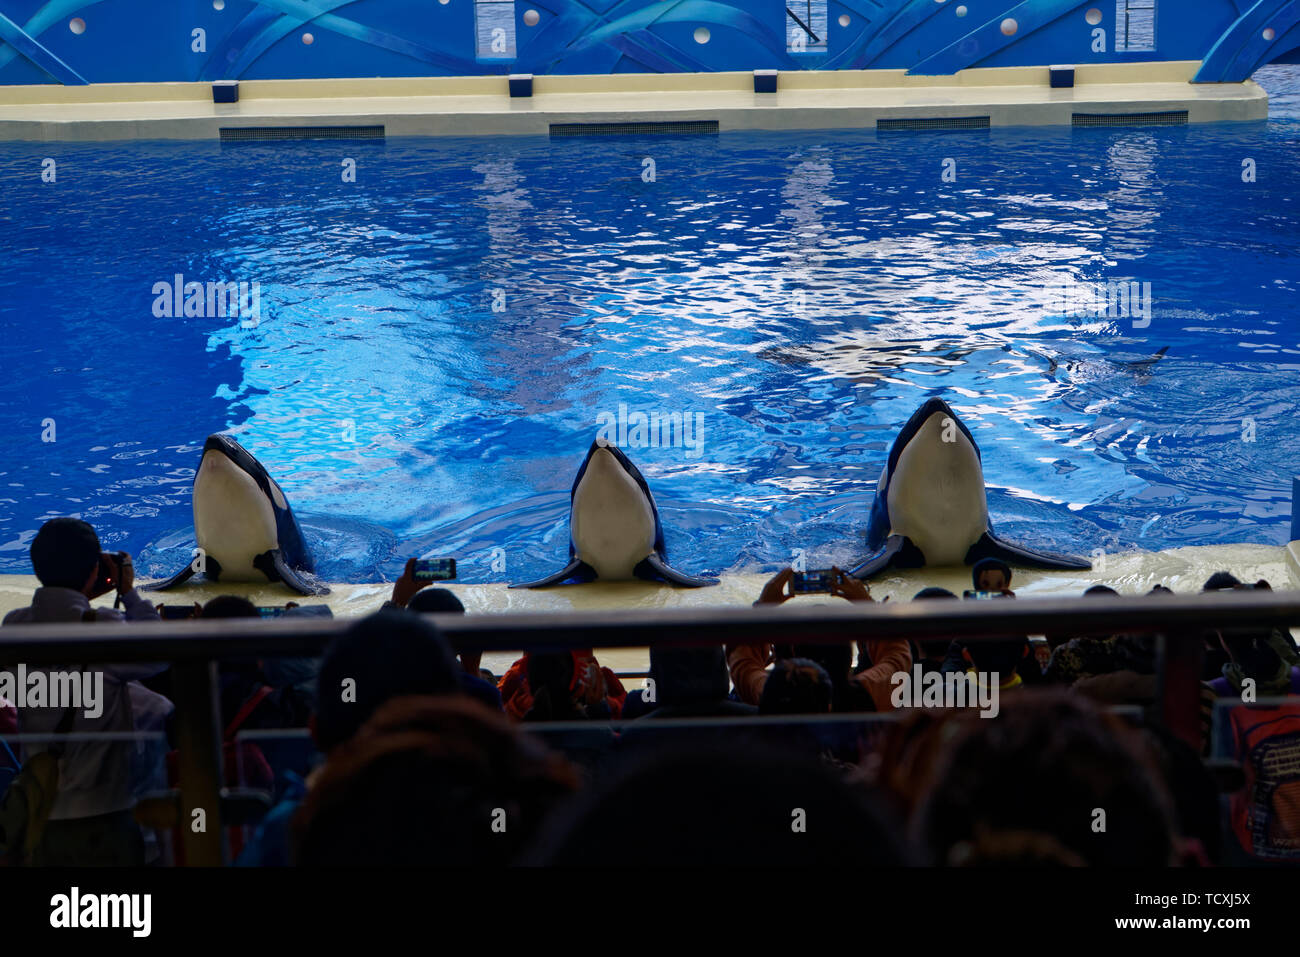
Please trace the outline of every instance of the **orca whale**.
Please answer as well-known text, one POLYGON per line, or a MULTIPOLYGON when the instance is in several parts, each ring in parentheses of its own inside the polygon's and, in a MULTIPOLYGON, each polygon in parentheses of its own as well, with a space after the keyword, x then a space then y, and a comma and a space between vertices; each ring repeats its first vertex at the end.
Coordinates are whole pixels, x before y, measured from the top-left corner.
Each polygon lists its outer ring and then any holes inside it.
POLYGON ((149 586, 156 591, 178 586, 200 570, 210 581, 260 581, 281 582, 301 594, 329 594, 329 588, 307 580, 302 575, 314 572, 313 562, 284 493, 254 456, 228 435, 214 434, 207 439, 193 486, 192 501, 196 541, 203 555, 167 580, 149 586))
POLYGON ((654 499, 642 474, 619 448, 598 437, 591 446, 573 484, 571 492, 569 564, 561 570, 536 581, 514 584, 511 588, 537 588, 596 580, 630 580, 634 578, 665 582, 685 587, 700 587, 718 584, 717 580, 686 575, 670 567, 666 561, 662 526, 654 499))
POLYGON ((911 417, 894 442, 879 481, 867 529, 867 544, 874 554, 849 572, 857 578, 868 578, 890 567, 909 568, 971 564, 990 556, 1021 567, 1069 570, 1089 570, 1092 564, 1082 559, 1040 553, 997 539, 989 519, 980 451, 967 427, 944 400, 931 397, 911 417))

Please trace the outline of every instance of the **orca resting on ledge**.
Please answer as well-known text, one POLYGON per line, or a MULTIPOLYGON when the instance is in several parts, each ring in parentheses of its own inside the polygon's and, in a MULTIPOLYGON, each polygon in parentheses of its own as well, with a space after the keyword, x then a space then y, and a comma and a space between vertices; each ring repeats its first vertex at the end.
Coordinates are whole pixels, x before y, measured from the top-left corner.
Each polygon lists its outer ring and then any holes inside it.
POLYGON ((160 591, 179 585, 200 571, 209 581, 281 582, 303 595, 328 595, 328 587, 307 580, 302 573, 314 573, 313 561, 283 491, 260 463, 233 438, 216 433, 208 437, 193 486, 192 501, 195 535, 202 556, 166 580, 147 587, 160 591))
POLYGON ((569 564, 554 574, 532 582, 515 584, 511 588, 537 588, 596 580, 622 580, 641 579, 666 582, 683 587, 699 587, 717 584, 717 580, 686 575, 668 566, 664 554, 664 537, 658 511, 644 477, 620 449, 598 438, 591 446, 573 484, 571 495, 569 564))
POLYGON ((913 414, 895 441, 879 481, 867 531, 867 541, 874 554, 849 572, 862 580, 890 568, 966 565, 991 557, 1021 567, 1066 570, 1089 570, 1092 564, 1082 559, 1040 553, 997 539, 988 517, 987 498, 979 448, 955 412, 940 398, 929 399, 913 414))

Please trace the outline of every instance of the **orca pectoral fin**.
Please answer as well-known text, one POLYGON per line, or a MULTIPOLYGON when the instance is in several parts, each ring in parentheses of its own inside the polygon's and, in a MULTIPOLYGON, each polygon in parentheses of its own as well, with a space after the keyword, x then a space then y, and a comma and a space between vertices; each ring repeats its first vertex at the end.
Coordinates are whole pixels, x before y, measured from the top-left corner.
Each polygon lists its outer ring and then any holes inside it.
POLYGON ((253 561, 253 566, 264 573, 270 582, 279 581, 300 594, 307 595, 327 595, 331 592, 326 585, 310 581, 298 571, 290 567, 285 561, 282 553, 278 548, 256 556, 253 561))
POLYGON ((185 582, 195 574, 195 571, 192 564, 187 564, 183 569, 167 579, 159 582, 149 583, 144 586, 144 590, 149 591, 160 591, 169 589, 179 585, 185 582))
POLYGON ((565 583, 572 579, 576 579, 575 583, 583 583, 592 581, 597 577, 595 571, 586 563, 575 557, 565 568, 551 575, 532 582, 511 584, 509 588, 540 588, 549 587, 565 583))
POLYGON ((1022 547, 1004 542, 986 532, 969 550, 964 561, 969 565, 985 558, 996 558, 1012 565, 1037 569, 1082 571, 1092 569, 1091 563, 1083 559, 1036 552, 1022 547))
POLYGON ((865 580, 891 567, 898 568, 919 568, 925 565, 925 556, 907 537, 899 535, 890 535, 882 550, 849 571, 850 575, 861 580, 865 580))
MULTIPOLYGON (((150 584, 143 586, 144 590, 165 590, 184 583, 195 574, 194 564, 192 563, 166 581, 150 584)), ((206 555, 203 560, 202 571, 205 580, 214 583, 218 582, 222 569, 220 563, 214 558, 206 555)))
POLYGON ((670 567, 659 553, 655 552, 639 563, 633 572, 636 577, 649 580, 661 580, 680 587, 707 587, 719 584, 717 579, 706 578, 687 575, 670 567))

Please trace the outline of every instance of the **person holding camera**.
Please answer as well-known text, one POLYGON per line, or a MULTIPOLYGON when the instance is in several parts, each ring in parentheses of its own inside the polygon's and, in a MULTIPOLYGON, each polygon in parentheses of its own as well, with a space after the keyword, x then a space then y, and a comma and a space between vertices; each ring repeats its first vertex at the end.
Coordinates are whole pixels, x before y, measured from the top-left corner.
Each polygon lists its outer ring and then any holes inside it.
MULTIPOLYGON (((893 710, 891 676, 897 672, 907 672, 913 663, 907 640, 886 638, 860 640, 860 668, 854 671, 851 645, 805 646, 785 649, 787 657, 812 658, 829 673, 836 689, 837 710, 893 710)), ((766 583, 754 606, 781 604, 794 596, 824 593, 853 602, 873 602, 866 584, 836 567, 802 575, 787 566, 766 583), (801 576, 806 582, 815 579, 816 585, 800 587, 801 576)), ((781 649, 773 645, 740 643, 726 646, 728 665, 737 696, 743 703, 760 704, 765 685, 771 673, 768 669, 781 649)))
POLYGON ((157 620, 159 616, 152 603, 140 596, 134 584, 134 571, 131 557, 127 552, 103 553, 95 529, 86 522, 72 518, 57 518, 46 521, 32 541, 30 552, 34 572, 42 586, 35 591, 31 606, 11 611, 3 620, 4 624, 69 622, 84 621, 157 620), (89 601, 116 591, 116 600, 123 604, 124 612, 102 608, 92 609, 89 601))
MULTIPOLYGON (((51 866, 143 865, 144 840, 131 812, 135 802, 131 776, 132 741, 83 740, 55 744, 61 751, 57 794, 41 842, 34 851, 32 864, 51 866)), ((153 605, 137 593, 131 557, 126 553, 104 554, 95 530, 83 520, 58 518, 45 522, 31 543, 29 556, 40 584, 29 607, 12 610, 2 624, 159 620, 153 605), (115 591, 125 610, 91 608, 91 600, 115 591)), ((103 665, 88 663, 77 670, 103 673, 102 699, 96 717, 88 717, 85 708, 27 707, 18 710, 19 731, 24 734, 131 732, 137 727, 132 698, 165 701, 136 683, 165 669, 165 664, 103 665)), ((31 744, 25 748, 25 760, 51 746, 31 744)))

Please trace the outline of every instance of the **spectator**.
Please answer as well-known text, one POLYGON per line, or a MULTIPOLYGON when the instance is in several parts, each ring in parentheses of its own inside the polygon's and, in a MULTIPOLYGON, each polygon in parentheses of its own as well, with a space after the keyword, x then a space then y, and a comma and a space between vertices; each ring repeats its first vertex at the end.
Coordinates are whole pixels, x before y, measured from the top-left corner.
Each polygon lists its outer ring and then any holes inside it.
POLYGON ((973 672, 982 685, 997 679, 999 695, 1020 690, 1025 684, 1019 671, 1027 660, 1036 666, 1036 661, 1032 656, 1029 640, 1022 637, 972 642, 964 646, 961 653, 966 672, 973 672))
MULTIPOLYGON (((939 670, 944 673, 963 673, 971 670, 977 657, 986 663, 973 669, 981 674, 999 673, 1004 690, 1013 690, 1025 685, 1037 685, 1047 683, 1043 670, 1028 643, 1028 639, 1017 636, 987 647, 982 650, 955 639, 950 644, 939 670), (1007 654, 999 654, 998 646, 1007 654)), ((972 573, 975 580, 993 584, 1009 583, 1009 568, 995 559, 985 559, 977 563, 972 573)), ((997 590, 982 589, 964 594, 967 599, 996 598, 1016 598, 1015 594, 1008 587, 997 590)))
MULTIPOLYGON (((493 676, 481 668, 482 651, 459 648, 458 658, 462 669, 459 680, 464 691, 490 708, 498 711, 502 710, 502 699, 493 676)), ((425 588, 413 596, 406 604, 408 610, 419 613, 464 614, 466 609, 454 593, 444 588, 425 588)))
MULTIPOLYGON (((135 802, 131 768, 132 742, 90 740, 60 743, 58 792, 41 842, 35 849, 32 863, 47 866, 127 866, 144 864, 144 840, 131 812, 135 802)), ((133 564, 128 554, 104 555, 96 531, 86 522, 72 518, 56 518, 45 522, 29 546, 33 570, 40 583, 30 606, 10 611, 3 624, 144 621, 158 621, 157 611, 135 589, 133 564), (90 600, 114 591, 125 612, 90 606, 90 600)), ((98 717, 87 718, 84 709, 26 708, 18 715, 21 734, 47 734, 61 730, 77 735, 135 731, 132 690, 133 683, 163 670, 163 665, 90 665, 83 670, 103 673, 102 709, 98 717)), ((49 750, 49 746, 33 744, 25 747, 26 757, 49 750)))
POLYGON ((620 717, 627 692, 615 674, 609 669, 601 666, 591 649, 575 649, 566 652, 538 654, 526 653, 510 667, 498 685, 506 713, 519 720, 551 720, 620 717))
POLYGON ((607 868, 623 859, 641 866, 702 867, 782 867, 843 865, 857 868, 908 864, 912 855, 897 836, 899 830, 871 793, 846 783, 844 778, 810 756, 748 748, 680 748, 645 756, 576 799, 522 861, 528 865, 607 868), (635 858, 618 858, 618 848, 642 848, 635 858))
MULTIPOLYGON (((653 682, 655 702, 643 716, 647 718, 710 717, 743 716, 756 714, 757 708, 728 698, 730 688, 729 673, 724 650, 721 644, 695 647, 652 647, 649 652, 650 677, 653 682)), ((633 701, 641 702, 643 695, 630 694, 624 709, 625 715, 633 701)))
POLYGON ((1008 702, 996 720, 967 719, 948 747, 913 823, 936 863, 962 863, 987 842, 1023 841, 1025 835, 1041 835, 1064 850, 1053 853, 1057 863, 1079 860, 1093 866, 1168 866, 1175 862, 1175 817, 1169 793, 1133 730, 1082 700, 1059 692, 1035 691, 1008 702))
POLYGON ((1014 593, 1010 589, 1012 578, 1012 571, 1010 566, 998 559, 992 558, 985 558, 976 562, 972 567, 972 583, 975 591, 998 593, 1014 597, 1014 593))
POLYGON ((776 661, 764 685, 759 704, 759 714, 767 715, 825 714, 832 711, 835 689, 831 678, 823 667, 815 661, 806 658, 792 657, 776 661))
POLYGON ((459 690, 458 670, 447 642, 434 625, 422 619, 390 611, 381 611, 356 622, 327 648, 321 664, 314 736, 321 751, 327 753, 353 735, 381 705, 393 698, 408 695, 450 694, 459 690))
MULTIPOLYGON (((1154 675, 1156 670, 1156 644, 1154 634, 1114 634, 1103 637, 1084 636, 1071 638, 1053 647, 1044 675, 1049 682, 1072 685, 1081 680, 1122 672, 1138 675, 1154 675)), ((1118 597, 1119 593, 1108 586, 1094 585, 1084 592, 1084 598, 1118 597)), ((1092 687, 1094 691, 1104 686, 1094 683, 1092 687)), ((1125 687, 1133 683, 1125 678, 1125 687)))
MULTIPOLYGON (((1300 695, 1300 655, 1288 633, 1282 629, 1226 629, 1212 633, 1217 640, 1216 657, 1221 674, 1211 679, 1208 684, 1218 697, 1238 697, 1242 695, 1245 681, 1251 680, 1255 697, 1300 695)), ((1217 572, 1206 583, 1202 591, 1235 590, 1254 590, 1271 591, 1271 584, 1262 579, 1253 584, 1244 584, 1227 572, 1217 572)))
MULTIPOLYGON (((847 644, 840 646, 809 646, 776 648, 768 644, 740 644, 727 647, 728 662, 734 687, 740 700, 750 704, 758 704, 768 677, 767 667, 778 657, 807 657, 819 662, 836 684, 836 710, 892 710, 892 676, 899 671, 909 671, 912 661, 907 640, 883 638, 866 640, 859 643, 863 656, 871 663, 855 674, 852 670, 852 652, 847 644)), ((872 602, 866 585, 836 568, 832 568, 831 594, 855 602, 872 602)), ((755 605, 779 605, 794 596, 786 590, 793 577, 793 570, 787 566, 768 581, 755 605)))
POLYGON ((359 732, 332 752, 292 823, 297 864, 315 867, 477 867, 508 864, 533 836, 552 807, 576 789, 578 778, 568 762, 519 732, 509 721, 466 696, 397 698, 380 707, 359 732))
MULTIPOLYGON (((922 667, 923 674, 942 671, 944 661, 952 644, 952 639, 946 638, 924 639, 910 643, 914 661, 922 667)), ((947 589, 936 587, 926 587, 917 592, 913 597, 912 601, 924 601, 946 599, 957 599, 956 595, 947 589)))
POLYGON ((1217 697, 1241 697, 1247 680, 1253 682, 1254 697, 1300 695, 1300 654, 1284 629, 1276 628, 1269 631, 1257 630, 1248 631, 1228 629, 1218 632, 1221 645, 1230 660, 1223 667, 1223 676, 1209 682, 1217 697))
MULTIPOLYGON (((406 608, 421 613, 438 613, 465 614, 464 604, 449 588, 432 588, 433 581, 420 581, 415 578, 415 567, 418 559, 412 558, 407 561, 402 575, 394 584, 390 600, 384 604, 384 608, 406 608)), ((457 649, 459 658, 466 675, 490 682, 494 676, 481 670, 481 650, 457 649)), ((481 689, 476 685, 470 685, 470 691, 481 697, 481 689)))
MULTIPOLYGON (((460 692, 460 670, 445 639, 432 623, 401 611, 381 611, 355 622, 326 649, 320 668, 317 708, 311 724, 317 748, 327 756, 354 735, 380 707, 393 698, 411 695, 446 695, 460 692)), ((238 861, 241 866, 287 866, 290 862, 289 821, 313 785, 313 774, 267 814, 238 861)))
MULTIPOLYGON (((1202 678, 1206 682, 1211 684, 1222 676, 1225 668, 1232 664, 1230 656, 1223 646, 1217 631, 1207 631, 1204 635, 1205 649, 1202 678)), ((1268 581, 1261 580, 1252 585, 1245 584, 1227 571, 1220 571, 1211 575, 1202 588, 1202 592, 1252 590, 1262 587, 1262 590, 1271 590, 1268 581)))
MULTIPOLYGON (((265 663, 256 657, 224 658, 219 667, 222 724, 230 737, 240 730, 298 728, 306 726, 312 714, 312 702, 295 687, 274 688, 265 672, 265 663)), ((259 618, 258 608, 247 598, 235 595, 222 595, 213 598, 203 605, 198 616, 200 620, 259 618)))

